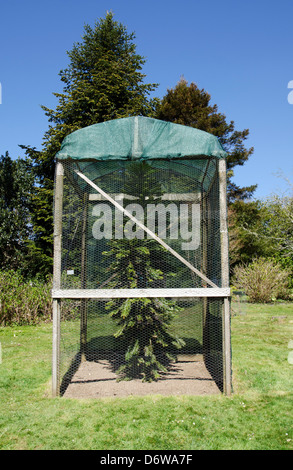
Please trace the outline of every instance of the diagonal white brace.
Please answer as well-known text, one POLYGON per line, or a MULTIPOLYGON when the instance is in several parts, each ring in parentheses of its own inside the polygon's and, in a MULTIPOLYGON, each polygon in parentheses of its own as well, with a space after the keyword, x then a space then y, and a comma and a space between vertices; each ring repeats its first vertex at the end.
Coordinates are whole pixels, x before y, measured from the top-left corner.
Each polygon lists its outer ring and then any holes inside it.
POLYGON ((218 286, 211 281, 202 273, 198 270, 190 263, 178 253, 174 250, 155 234, 147 227, 138 220, 129 212, 109 195, 93 182, 79 170, 75 170, 76 174, 85 181, 93 188, 97 191, 110 202, 118 209, 122 212, 153 238, 167 250, 172 254, 184 264, 191 270, 212 287, 217 288, 218 286))

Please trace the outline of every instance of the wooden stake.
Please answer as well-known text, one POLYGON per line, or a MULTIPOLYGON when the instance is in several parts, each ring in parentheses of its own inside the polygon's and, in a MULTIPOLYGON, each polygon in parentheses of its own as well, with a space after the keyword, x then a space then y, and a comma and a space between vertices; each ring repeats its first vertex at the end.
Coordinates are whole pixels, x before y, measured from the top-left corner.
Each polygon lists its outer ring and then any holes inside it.
MULTIPOLYGON (((207 203, 205 195, 202 189, 201 210, 201 220, 202 234, 201 243, 202 261, 202 265, 201 269, 204 275, 207 276, 207 247, 208 249, 207 240, 207 225, 208 221, 207 212, 207 203)), ((202 330, 203 352, 204 356, 209 346, 209 341, 207 327, 208 297, 203 297, 202 301, 203 303, 203 309, 202 330)), ((202 280, 202 287, 205 288, 207 287, 206 283, 202 280)))
POLYGON ((52 396, 55 397, 59 396, 60 392, 60 374, 59 370, 60 360, 60 323, 61 299, 53 299, 53 343, 52 366, 52 396))
MULTIPOLYGON (((88 193, 84 193, 84 205, 83 210, 82 229, 81 252, 81 288, 86 290, 86 282, 87 274, 86 276, 87 264, 87 229, 88 207, 88 193)), ((82 298, 81 303, 81 309, 80 332, 80 337, 81 359, 82 362, 86 361, 87 330, 87 300, 82 298)))
MULTIPOLYGON (((222 288, 229 288, 229 259, 228 236, 227 211, 227 191, 226 182, 227 178, 226 171, 226 159, 219 159, 219 186, 220 208, 220 225, 221 247, 221 266, 222 288)), ((231 393, 231 347, 230 324, 230 301, 229 297, 225 297, 223 305, 223 350, 224 378, 223 376, 224 393, 229 396, 231 393)))
MULTIPOLYGON (((62 242, 62 219, 63 197, 63 178, 64 174, 63 165, 59 162, 57 162, 56 169, 54 203, 54 254, 53 277, 53 289, 60 289, 61 285, 61 264, 62 242)), ((60 392, 60 373, 59 369, 60 359, 60 316, 61 308, 60 299, 53 299, 53 335, 52 368, 52 393, 53 397, 59 396, 60 392)))

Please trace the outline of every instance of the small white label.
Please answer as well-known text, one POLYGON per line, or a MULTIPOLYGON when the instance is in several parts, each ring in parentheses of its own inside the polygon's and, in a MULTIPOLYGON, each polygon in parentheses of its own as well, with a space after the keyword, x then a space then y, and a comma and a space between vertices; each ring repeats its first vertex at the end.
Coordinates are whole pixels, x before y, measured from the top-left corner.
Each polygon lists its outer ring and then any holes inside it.
POLYGON ((67 275, 74 275, 74 270, 67 270, 67 275))

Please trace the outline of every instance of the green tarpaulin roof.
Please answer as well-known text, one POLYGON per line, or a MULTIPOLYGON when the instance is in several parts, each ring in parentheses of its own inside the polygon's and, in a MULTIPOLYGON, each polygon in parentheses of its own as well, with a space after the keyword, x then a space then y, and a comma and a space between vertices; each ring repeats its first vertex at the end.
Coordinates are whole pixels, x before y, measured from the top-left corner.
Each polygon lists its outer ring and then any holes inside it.
POLYGON ((194 157, 210 157, 225 158, 226 154, 217 138, 209 133, 190 127, 145 117, 136 116, 108 121, 83 128, 72 133, 65 138, 59 151, 56 156, 60 160, 72 159, 77 160, 127 160, 138 159, 142 160, 157 159, 176 159, 194 157))

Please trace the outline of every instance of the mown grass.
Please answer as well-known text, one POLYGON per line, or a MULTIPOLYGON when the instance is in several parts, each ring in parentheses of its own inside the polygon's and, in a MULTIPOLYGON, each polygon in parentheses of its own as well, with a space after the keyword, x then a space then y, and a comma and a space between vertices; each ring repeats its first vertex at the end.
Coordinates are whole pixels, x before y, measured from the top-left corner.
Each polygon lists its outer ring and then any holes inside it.
POLYGON ((169 397, 158 396, 84 400, 60 398, 51 398, 51 324, 43 324, 36 326, 8 327, 0 329, 0 339, 2 347, 2 362, 0 366, 0 396, 1 402, 0 425, 0 450, 30 449, 37 450, 70 449, 129 450, 177 450, 218 449, 293 450, 292 411, 293 365, 288 362, 288 342, 293 339, 293 304, 288 304, 256 305, 245 304, 243 310, 233 309, 232 324, 233 383, 234 391, 233 396, 169 397))

